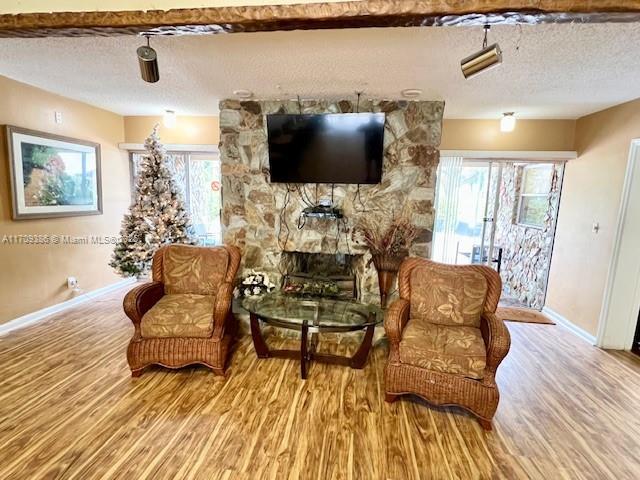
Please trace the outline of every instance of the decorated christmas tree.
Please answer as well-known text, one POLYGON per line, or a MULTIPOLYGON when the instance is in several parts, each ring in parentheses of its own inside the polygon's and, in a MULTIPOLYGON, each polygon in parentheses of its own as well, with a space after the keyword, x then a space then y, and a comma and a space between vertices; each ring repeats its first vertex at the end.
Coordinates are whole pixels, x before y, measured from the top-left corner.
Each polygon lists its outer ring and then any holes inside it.
POLYGON ((110 265, 122 276, 141 276, 149 271, 154 253, 163 245, 173 243, 196 244, 197 240, 194 236, 189 217, 180 192, 167 163, 166 153, 158 138, 157 125, 145 142, 145 147, 148 153, 142 159, 135 186, 135 200, 122 222, 120 241, 116 244, 110 265))

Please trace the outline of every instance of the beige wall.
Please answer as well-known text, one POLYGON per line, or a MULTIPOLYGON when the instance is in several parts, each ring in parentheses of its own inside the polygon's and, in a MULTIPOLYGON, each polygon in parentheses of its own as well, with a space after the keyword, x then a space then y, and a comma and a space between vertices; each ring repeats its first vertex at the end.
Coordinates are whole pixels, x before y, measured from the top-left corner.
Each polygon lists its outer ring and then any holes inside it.
MULTIPOLYGON (((31 87, 0 76, 0 125, 9 124, 101 143, 102 167, 103 215, 11 221, 10 183, 4 131, 0 140, 0 239, 5 235, 52 234, 77 236, 82 235, 118 235, 121 218, 130 201, 128 158, 116 145, 124 140, 124 124, 121 116, 31 87), (54 123, 54 111, 63 112, 63 122, 60 126, 54 123)), ((66 286, 67 276, 76 276, 85 292, 113 283, 120 280, 107 265, 112 251, 112 246, 78 245, 14 245, 0 242, 0 323, 69 299, 73 296, 66 286)))
MULTIPOLYGON (((478 120, 444 119, 443 126, 441 150, 448 150, 560 151, 573 151, 576 120, 519 120, 515 132, 501 133, 498 120, 478 120)), ((164 143, 179 144, 219 144, 219 116, 178 116, 176 127, 169 129, 163 126, 161 116, 126 116, 125 121, 125 143, 143 143, 155 124, 159 123, 161 139, 164 143)))
POLYGON ((578 158, 567 162, 560 206, 554 250, 550 273, 546 305, 592 335, 597 335, 598 322, 612 249, 625 172, 631 140, 640 137, 640 99, 578 119, 576 130, 576 143, 578 158), (598 222, 601 228, 598 234, 592 233, 592 222, 598 222))
POLYGON ((513 151, 573 151, 576 120, 518 120, 514 131, 507 133, 500 132, 500 120, 458 119, 445 119, 443 123, 441 150, 480 150, 513 151))
POLYGON ((166 144, 211 144, 218 145, 219 141, 219 118, 216 116, 178 116, 175 128, 168 128, 163 125, 161 116, 128 116, 124 118, 125 140, 126 143, 143 143, 157 123, 160 126, 159 130, 161 141, 166 144))

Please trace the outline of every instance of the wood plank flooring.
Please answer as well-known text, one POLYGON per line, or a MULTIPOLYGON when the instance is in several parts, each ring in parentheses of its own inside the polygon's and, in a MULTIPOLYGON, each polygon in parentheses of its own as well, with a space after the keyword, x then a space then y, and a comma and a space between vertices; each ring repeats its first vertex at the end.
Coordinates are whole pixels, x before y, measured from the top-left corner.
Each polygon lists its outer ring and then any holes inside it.
MULTIPOLYGON (((630 354, 610 353, 592 347, 558 326, 508 323, 513 339, 512 351, 497 374, 502 396, 492 432, 484 432, 470 416, 457 409, 432 408, 412 397, 389 405, 383 402, 383 369, 388 350, 384 341, 377 342, 365 370, 357 371, 338 366, 312 364, 308 381, 300 380, 298 362, 279 359, 257 360, 249 336, 239 340, 226 380, 198 367, 174 371, 155 369, 131 380, 124 353, 133 328, 120 309, 123 291, 55 316, 44 322, 0 338, 0 478, 5 479, 342 479, 447 479, 451 478, 640 479, 640 361, 630 354)), ((352 344, 324 344, 324 348, 344 354, 352 344)), ((296 340, 271 338, 276 345, 295 347, 296 340)))

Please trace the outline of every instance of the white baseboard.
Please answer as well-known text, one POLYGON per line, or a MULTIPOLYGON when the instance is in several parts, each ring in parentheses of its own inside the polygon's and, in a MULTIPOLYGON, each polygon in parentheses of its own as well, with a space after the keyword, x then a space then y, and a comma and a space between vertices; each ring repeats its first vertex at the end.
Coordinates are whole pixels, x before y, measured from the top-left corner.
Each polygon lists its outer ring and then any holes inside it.
POLYGON ((63 311, 83 303, 112 291, 116 290, 135 283, 137 278, 131 277, 80 295, 68 300, 22 316, 0 325, 0 336, 20 328, 28 326, 38 322, 52 315, 63 311))
POLYGON ((553 320, 559 325, 567 329, 576 335, 580 337, 592 345, 596 345, 596 337, 592 335, 563 316, 548 307, 544 306, 541 312, 549 316, 553 320))

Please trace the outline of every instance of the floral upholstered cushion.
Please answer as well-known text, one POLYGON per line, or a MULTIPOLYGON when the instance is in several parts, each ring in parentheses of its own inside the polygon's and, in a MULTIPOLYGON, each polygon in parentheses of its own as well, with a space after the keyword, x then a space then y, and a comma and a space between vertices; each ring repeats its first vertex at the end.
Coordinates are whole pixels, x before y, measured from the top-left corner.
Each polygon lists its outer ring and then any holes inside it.
POLYGON ((486 363, 486 348, 481 332, 479 328, 460 326, 448 326, 429 323, 422 319, 411 318, 408 322, 403 332, 399 348, 401 362, 430 370, 444 373, 455 374, 476 379, 483 379, 486 363))
POLYGON ((226 274, 229 260, 227 251, 222 248, 212 248, 183 245, 171 245, 166 250, 163 257, 163 281, 166 294, 186 294, 215 295, 226 274))
POLYGON ((213 331, 213 316, 215 297, 206 295, 188 294, 173 294, 163 296, 143 317, 141 323, 141 335, 146 338, 171 337, 210 337, 213 331))
POLYGON ((454 267, 442 264, 433 263, 415 268, 411 274, 411 294, 410 305, 411 317, 421 318, 435 324, 479 327, 487 292, 487 281, 483 274, 473 271, 467 271, 462 273, 454 267))

